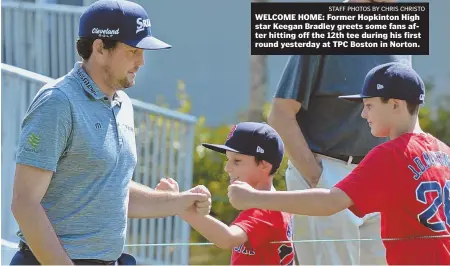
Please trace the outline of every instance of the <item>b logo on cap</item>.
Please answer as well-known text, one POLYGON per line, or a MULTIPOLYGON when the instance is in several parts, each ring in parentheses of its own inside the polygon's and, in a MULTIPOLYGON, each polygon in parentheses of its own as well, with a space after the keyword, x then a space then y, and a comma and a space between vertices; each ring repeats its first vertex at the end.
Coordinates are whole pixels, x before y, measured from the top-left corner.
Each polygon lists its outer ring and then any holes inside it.
POLYGON ((151 24, 150 19, 137 18, 136 22, 137 24, 136 34, 142 31, 146 28, 151 26, 151 24))
POLYGON ((237 125, 234 125, 231 130, 229 134, 228 135, 226 140, 229 140, 233 135, 237 127, 237 125))

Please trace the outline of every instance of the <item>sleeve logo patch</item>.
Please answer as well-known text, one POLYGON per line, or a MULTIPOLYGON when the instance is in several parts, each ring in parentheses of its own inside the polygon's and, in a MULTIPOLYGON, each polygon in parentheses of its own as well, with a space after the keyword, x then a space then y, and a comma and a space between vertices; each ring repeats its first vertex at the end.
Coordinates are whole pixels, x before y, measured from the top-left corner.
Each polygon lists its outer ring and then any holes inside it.
POLYGON ((40 141, 40 135, 39 135, 32 133, 28 136, 27 142, 31 147, 31 149, 26 149, 27 151, 38 152, 38 149, 40 141))

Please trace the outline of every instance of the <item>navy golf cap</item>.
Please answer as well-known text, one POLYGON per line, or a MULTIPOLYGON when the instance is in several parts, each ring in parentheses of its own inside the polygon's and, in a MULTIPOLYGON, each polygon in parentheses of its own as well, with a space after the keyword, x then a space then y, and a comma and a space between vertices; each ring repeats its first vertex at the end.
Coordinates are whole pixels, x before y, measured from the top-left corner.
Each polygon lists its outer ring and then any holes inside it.
POLYGON ((397 62, 392 62, 379 65, 369 71, 365 78, 361 94, 353 95, 339 96, 339 98, 350 100, 362 101, 363 98, 367 98, 380 97, 404 100, 410 103, 423 104, 425 97, 425 86, 423 81, 417 72, 410 66, 406 64, 397 62))
POLYGON ((274 169, 278 169, 282 161, 284 153, 284 145, 280 137, 276 131, 266 123, 248 122, 241 122, 234 126, 231 130, 224 145, 203 143, 202 145, 207 148, 222 153, 226 153, 226 151, 230 151, 250 156, 254 156, 266 161, 272 165, 274 169))
POLYGON ((171 48, 170 45, 152 36, 151 31, 151 23, 147 13, 143 7, 136 3, 130 1, 118 0, 101 0, 93 3, 84 11, 80 18, 79 31, 79 37, 100 38, 120 41, 132 47, 150 50, 155 50, 171 48))

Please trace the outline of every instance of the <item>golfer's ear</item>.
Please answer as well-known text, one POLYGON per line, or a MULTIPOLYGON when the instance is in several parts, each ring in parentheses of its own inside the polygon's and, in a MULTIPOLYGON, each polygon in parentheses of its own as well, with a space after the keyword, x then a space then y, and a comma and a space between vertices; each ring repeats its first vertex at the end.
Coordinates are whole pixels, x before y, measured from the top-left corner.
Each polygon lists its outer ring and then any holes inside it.
POLYGON ((93 42, 92 47, 92 51, 93 55, 94 53, 103 54, 103 50, 104 46, 103 41, 101 39, 97 39, 93 42))

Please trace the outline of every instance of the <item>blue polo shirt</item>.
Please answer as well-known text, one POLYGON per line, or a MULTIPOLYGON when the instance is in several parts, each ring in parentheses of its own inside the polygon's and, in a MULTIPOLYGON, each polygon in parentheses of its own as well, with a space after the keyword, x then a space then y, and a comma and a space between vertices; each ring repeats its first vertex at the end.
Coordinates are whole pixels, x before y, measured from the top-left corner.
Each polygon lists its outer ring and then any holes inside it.
MULTIPOLYGON (((118 91, 110 102, 81 67, 81 63, 76 63, 74 67, 68 74, 52 83, 45 85, 38 93, 28 109, 22 124, 17 156, 17 163, 36 167, 54 172, 48 189, 41 203, 59 239, 71 259, 84 259, 117 260, 123 250, 126 234, 128 201, 129 197, 128 186, 132 177, 137 161, 132 103, 124 91, 118 91)), ((26 242, 20 230, 17 234, 26 242)))

